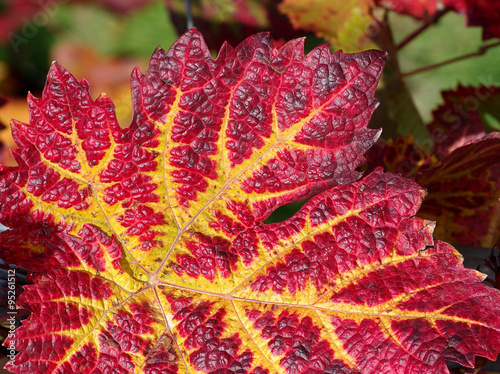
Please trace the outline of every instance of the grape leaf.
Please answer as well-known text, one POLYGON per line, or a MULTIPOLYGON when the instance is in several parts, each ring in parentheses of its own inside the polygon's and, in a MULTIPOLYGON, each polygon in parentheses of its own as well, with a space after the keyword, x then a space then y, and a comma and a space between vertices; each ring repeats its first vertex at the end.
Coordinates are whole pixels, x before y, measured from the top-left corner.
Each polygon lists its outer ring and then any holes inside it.
POLYGON ((500 174, 495 173, 492 169, 500 167, 500 133, 496 132, 458 148, 442 159, 440 163, 433 168, 423 171, 415 176, 415 180, 429 191, 429 195, 424 202, 419 212, 419 216, 437 221, 438 225, 435 234, 437 238, 444 239, 455 244, 488 247, 492 247, 499 241, 500 224, 500 174))
POLYGON ((455 89, 441 92, 444 102, 436 109, 432 112, 433 117, 432 121, 427 125, 429 132, 435 144, 435 149, 434 153, 440 158, 444 157, 457 148, 467 143, 482 138, 485 134, 485 116, 488 114, 496 118, 500 118, 500 114, 498 110, 498 104, 500 101, 500 87, 494 86, 487 87, 483 85, 475 86, 464 86, 460 85, 455 89))
POLYGON ((385 7, 399 13, 408 15, 418 19, 423 19, 428 18, 436 13, 438 4, 437 5, 437 0, 375 0, 376 5, 380 6, 385 7))
POLYGON ((435 154, 430 154, 429 150, 415 144, 414 138, 410 133, 404 137, 400 137, 395 141, 391 138, 387 140, 379 139, 373 147, 369 149, 366 155, 367 161, 367 169, 371 171, 379 167, 383 167, 385 171, 398 174, 407 177, 413 177, 417 172, 431 168, 436 164, 438 160, 435 154))
POLYGON ((481 114, 494 112, 495 104, 498 99, 498 87, 486 87, 481 85, 476 87, 470 86, 459 86, 454 90, 441 92, 445 102, 433 111, 433 119, 427 126, 435 143, 432 151, 416 146, 411 135, 386 142, 380 140, 367 152, 368 170, 372 170, 378 166, 383 166, 385 170, 413 178, 428 191, 428 195, 418 215, 423 218, 438 221, 434 237, 458 245, 493 247, 498 240, 500 218, 500 174, 496 170, 500 165, 500 147, 496 139, 499 133, 493 133, 486 137, 481 114))
POLYGON ((498 132, 485 137, 485 115, 498 116, 498 102, 500 95, 500 88, 495 86, 459 86, 455 89, 442 92, 444 103, 433 111, 433 119, 427 126, 435 144, 433 153, 442 163, 434 169, 427 170, 417 176, 416 181, 428 189, 429 195, 420 212, 420 216, 437 221, 438 226, 434 236, 454 244, 491 247, 499 240, 498 234, 500 221, 500 174, 494 170, 500 166, 500 148, 498 142, 498 132))
POLYGON ((480 26, 484 29, 482 36, 483 40, 500 37, 500 27, 498 21, 500 14, 500 5, 497 1, 479 0, 443 0, 442 2, 435 0, 375 0, 376 5, 385 7, 399 13, 408 15, 418 19, 428 19, 433 16, 441 9, 450 9, 461 14, 467 18, 467 26, 480 26))
POLYGON ((380 132, 366 127, 377 102, 372 98, 384 63, 385 53, 378 51, 331 55, 328 46, 320 46, 304 57, 302 40, 292 40, 277 51, 268 35, 254 35, 235 48, 224 44, 215 62, 197 30, 189 30, 166 52, 156 49, 145 76, 135 69, 132 76, 133 122, 126 130, 118 126, 112 102, 104 95, 92 101, 86 80, 80 82, 57 64, 52 65, 42 98, 29 97, 30 124, 12 123, 13 135, 20 149, 13 152, 19 166, 0 168, 0 222, 13 229, 0 233, 1 256, 37 272, 17 301, 33 313, 5 344, 15 343, 20 352, 6 367, 14 373, 331 373, 447 373, 445 359, 472 366, 476 354, 493 360, 500 348, 500 292, 480 284, 482 274, 462 267, 460 255, 449 245, 432 239, 433 223, 415 217, 425 192, 411 180, 376 170, 360 180, 356 169, 363 161, 362 154, 372 145, 380 132), (282 223, 261 223, 278 206, 315 195, 296 215, 282 223))
POLYGON ((446 5, 457 11, 465 16, 467 20, 467 26, 481 26, 483 30, 482 36, 483 40, 500 37, 500 26, 498 22, 500 15, 500 5, 497 1, 477 0, 448 0, 446 5))

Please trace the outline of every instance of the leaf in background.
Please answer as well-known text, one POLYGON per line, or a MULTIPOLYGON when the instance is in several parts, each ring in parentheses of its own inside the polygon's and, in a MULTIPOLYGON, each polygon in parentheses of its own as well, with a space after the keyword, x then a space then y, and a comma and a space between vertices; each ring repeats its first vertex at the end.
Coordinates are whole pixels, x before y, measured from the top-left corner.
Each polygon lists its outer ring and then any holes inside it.
POLYGON ((458 86, 457 90, 441 92, 445 102, 433 111, 433 120, 428 125, 429 132, 435 143, 432 152, 414 145, 412 137, 398 138, 394 143, 391 139, 386 143, 380 140, 375 146, 367 152, 368 171, 382 165, 385 170, 412 177, 419 172, 415 177, 416 182, 426 188, 428 194, 419 213, 419 217, 437 221, 436 238, 458 245, 493 247, 498 240, 500 216, 500 172, 496 171, 500 166, 500 148, 498 142, 498 133, 493 133, 486 138, 480 113, 494 113, 499 91, 497 87, 473 86, 458 86))
POLYGON ((154 1, 155 0, 129 0, 125 1, 121 0, 75 0, 82 2, 87 2, 91 1, 102 4, 112 10, 121 13, 127 13, 138 9, 154 1))
POLYGON ((333 47, 337 50, 341 49, 348 52, 358 51, 369 48, 376 48, 376 46, 370 38, 370 27, 374 21, 370 14, 370 10, 373 4, 373 0, 338 0, 334 1, 328 0, 313 1, 297 0, 283 0, 279 5, 279 9, 282 13, 286 14, 294 27, 303 29, 314 32, 320 37, 324 38, 331 43, 333 47))
POLYGON ((459 85, 456 90, 448 90, 442 92, 444 103, 433 111, 433 119, 427 126, 435 144, 435 154, 441 158, 447 155, 455 149, 469 142, 482 138, 485 134, 483 117, 488 114, 500 119, 500 113, 497 105, 500 104, 500 87, 491 86, 487 87, 482 85, 476 87, 459 85))
POLYGON ((38 272, 18 301, 33 313, 14 336, 20 353, 7 367, 15 373, 260 373, 447 373, 445 359, 473 366, 474 354, 493 359, 500 349, 500 292, 479 284, 484 276, 461 265, 461 256, 448 244, 432 241, 433 224, 415 217, 425 192, 413 181, 377 170, 360 180, 354 169, 363 162, 362 154, 373 144, 379 133, 366 127, 377 102, 372 98, 386 55, 376 50, 352 55, 331 54, 326 44, 303 56, 303 40, 293 40, 277 51, 268 35, 254 35, 235 48, 225 44, 215 62, 197 30, 190 30, 166 52, 158 48, 145 75, 135 70, 132 77, 134 120, 128 129, 119 128, 111 101, 104 95, 92 101, 87 81, 80 81, 54 63, 41 98, 29 97, 30 124, 13 123, 14 136, 20 148, 14 154, 20 166, 0 168, 0 222, 14 229, 0 233, 1 255, 38 272), (318 194, 287 222, 263 225, 262 221, 280 205, 309 197, 318 194))
POLYGON ((402 138, 397 138, 395 143, 392 138, 386 141, 379 139, 375 145, 367 151, 366 155, 367 163, 367 169, 370 171, 378 167, 383 167, 385 171, 398 174, 407 177, 411 177, 421 170, 426 170, 434 166, 437 162, 436 156, 430 154, 428 149, 425 149, 415 144, 413 136, 410 134, 402 138))
POLYGON ((418 19, 424 20, 429 18, 436 14, 439 10, 447 8, 455 11, 466 17, 467 21, 467 26, 479 26, 483 28, 483 32, 482 36, 483 40, 500 37, 500 27, 498 20, 500 17, 500 4, 498 1, 480 0, 445 0, 441 2, 437 0, 374 0, 378 6, 382 6, 399 13, 408 15, 418 19))
MULTIPOLYGON (((4 112, 13 109, 17 109, 17 105, 13 104, 13 100, 0 96, 0 165, 7 165, 12 166, 16 164, 10 153, 10 149, 15 145, 10 130, 9 122, 10 118, 4 115, 4 112)), ((26 109, 26 102, 27 101, 23 100, 23 105, 26 109)), ((12 115, 15 110, 11 112, 12 115)))
MULTIPOLYGON (((294 30, 287 18, 278 11, 277 6, 280 0, 191 0, 191 9, 194 25, 203 34, 210 49, 218 50, 225 41, 235 46, 248 36, 261 31, 270 31, 272 35, 280 45, 285 41, 303 34, 298 30, 294 30)), ((186 4, 184 0, 166 0, 171 20, 180 35, 186 31, 186 4)))
POLYGON ((487 247, 492 247, 499 241, 500 225, 500 174, 496 171, 500 166, 500 132, 489 134, 482 138, 455 149, 441 160, 435 167, 417 174, 415 178, 416 182, 426 188, 429 193, 419 212, 420 217, 437 221, 437 227, 435 233, 436 238, 449 241, 454 244, 487 247))
POLYGON ((428 18, 436 13, 437 9, 437 0, 375 0, 376 5, 384 7, 399 13, 408 15, 418 19, 424 19, 428 18))
POLYGON ((13 41, 16 42, 23 35, 13 35, 16 31, 24 25, 27 29, 26 33, 32 33, 34 28, 29 25, 29 20, 35 13, 56 2, 56 0, 5 0, 0 3, 0 44, 6 44, 13 41))
POLYGON ((483 28, 482 38, 485 40, 493 38, 500 38, 500 25, 498 21, 500 17, 500 4, 498 1, 478 0, 447 0, 445 4, 465 16, 467 20, 467 26, 479 26, 483 28))

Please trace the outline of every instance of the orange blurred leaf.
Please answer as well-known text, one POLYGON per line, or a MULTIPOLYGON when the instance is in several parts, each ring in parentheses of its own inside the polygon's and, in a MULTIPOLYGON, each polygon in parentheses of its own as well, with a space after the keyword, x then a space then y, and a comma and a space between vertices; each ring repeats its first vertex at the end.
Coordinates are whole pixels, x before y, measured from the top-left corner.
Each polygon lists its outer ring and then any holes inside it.
POLYGON ((294 27, 311 31, 331 42, 333 47, 338 50, 340 49, 350 52, 376 47, 370 38, 371 27, 373 20, 370 11, 373 4, 373 0, 322 0, 318 1, 296 0, 283 0, 279 6, 280 11, 288 16, 291 22, 294 27))

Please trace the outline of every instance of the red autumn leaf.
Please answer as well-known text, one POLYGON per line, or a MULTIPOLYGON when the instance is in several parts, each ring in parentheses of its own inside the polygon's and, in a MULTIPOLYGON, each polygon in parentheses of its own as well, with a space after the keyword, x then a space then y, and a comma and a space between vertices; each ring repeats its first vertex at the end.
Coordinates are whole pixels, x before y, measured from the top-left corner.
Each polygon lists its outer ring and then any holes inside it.
POLYGON ((483 113, 490 113, 496 109, 500 95, 500 87, 492 86, 488 87, 481 85, 476 87, 459 85, 455 90, 448 90, 442 92, 444 103, 433 111, 433 119, 427 126, 435 145, 435 149, 434 153, 440 158, 444 157, 454 150, 472 141, 482 138, 485 134, 482 117, 483 113))
POLYGON ((453 244, 486 247, 492 247, 498 242, 500 229, 500 161, 500 146, 497 140, 492 141, 493 137, 498 137, 498 133, 493 133, 472 143, 461 146, 446 156, 437 164, 437 154, 429 155, 426 150, 414 146, 412 137, 399 138, 394 144, 391 139, 386 143, 381 141, 367 153, 369 171, 377 166, 383 166, 385 170, 412 177, 427 190, 428 195, 418 215, 426 219, 437 221, 437 227, 434 233, 435 237, 453 244))
POLYGON ((493 246, 499 241, 500 225, 500 174, 494 173, 493 168, 500 168, 500 133, 497 132, 458 148, 445 157, 435 167, 417 174, 414 180, 429 191, 429 195, 424 202, 418 216, 437 221, 436 237, 447 240, 455 244, 488 247, 493 246))
POLYGON ((498 133, 492 133, 471 143, 459 147, 443 158, 434 153, 430 154, 427 149, 416 146, 411 135, 402 138, 398 138, 396 142, 379 140, 367 153, 367 170, 382 166, 386 171, 413 178, 428 191, 428 195, 419 213, 420 217, 439 222, 434 234, 435 237, 457 245, 492 247, 498 240, 500 184, 500 150, 497 140, 491 140, 498 137, 498 133))
POLYGON ((415 144, 413 136, 410 134, 402 138, 399 138, 394 142, 392 138, 386 141, 380 138, 373 147, 369 149, 366 155, 367 161, 367 169, 372 170, 378 167, 383 167, 385 171, 408 177, 413 177, 417 172, 429 169, 437 163, 437 158, 434 154, 430 154, 429 150, 421 147, 415 144))
MULTIPOLYGON (((418 19, 428 19, 436 14, 440 10, 448 8, 458 12, 463 13, 466 11, 468 0, 442 0, 444 1, 436 0, 375 0, 376 5, 384 7, 399 13, 408 15, 418 19)), ((475 0, 470 0, 471 4, 475 2, 475 0)))
POLYGON ((153 1, 154 0, 129 0, 125 1, 121 0, 76 0, 82 2, 86 2, 90 1, 92 2, 99 3, 114 11, 121 13, 127 13, 139 9, 144 6, 153 1))
POLYGON ((483 116, 486 112, 498 117, 498 100, 500 88, 493 86, 488 87, 481 85, 476 87, 459 85, 457 89, 442 92, 444 103, 433 111, 433 120, 427 125, 434 142, 434 155, 442 162, 438 167, 425 171, 415 180, 429 190, 429 194, 420 213, 421 217, 438 221, 436 237, 454 244, 491 247, 499 240, 500 204, 500 173, 496 172, 496 168, 500 167, 500 149, 497 138, 498 133, 485 136, 483 116))
POLYGON ((428 18, 436 13, 438 4, 438 0, 375 0, 376 5, 388 8, 396 12, 409 15, 415 18, 419 19, 423 19, 428 18))
POLYGON ((442 1, 434 0, 376 0, 376 5, 386 7, 396 12, 408 15, 418 19, 427 19, 436 14, 439 10, 447 8, 455 11, 465 16, 467 20, 467 26, 481 26, 483 29, 483 40, 500 37, 500 26, 498 22, 500 15, 500 4, 498 1, 480 0, 446 0, 442 1))
POLYGON ((500 14, 500 4, 498 1, 478 0, 448 0, 452 4, 448 6, 464 15, 467 20, 467 26, 481 26, 483 30, 482 36, 483 40, 500 37, 500 25, 498 21, 500 14))
POLYGON ((386 54, 375 50, 351 55, 331 54, 328 46, 320 46, 304 57, 302 40, 291 41, 277 51, 268 35, 255 35, 234 48, 224 44, 215 62, 197 30, 190 30, 166 52, 158 48, 145 75, 136 70, 132 77, 134 120, 128 129, 118 127, 111 101, 104 95, 92 101, 86 81, 79 82, 68 72, 54 63, 41 98, 29 97, 30 124, 13 123, 14 136, 20 149, 13 152, 20 166, 0 168, 0 221, 13 229, 0 233, 1 256, 38 272, 19 298, 19 305, 33 312, 11 340, 20 352, 6 367, 14 373, 289 373, 447 373, 445 359, 472 366, 476 354, 493 360, 500 349, 500 293, 479 283, 484 276, 461 265, 461 256, 448 244, 432 240, 433 224, 415 217, 425 193, 414 181, 377 170, 360 180, 356 169, 363 161, 362 154, 373 144, 379 132, 366 127, 376 104, 373 96, 386 54), (283 223, 263 224, 263 220, 278 206, 315 195, 297 214, 283 223))
POLYGON ((419 213, 420 217, 437 221, 437 228, 434 234, 436 238, 458 245, 493 247, 498 240, 500 217, 500 174, 497 170, 500 166, 500 149, 496 133, 485 136, 482 117, 484 113, 496 113, 499 91, 498 87, 486 87, 481 85, 477 87, 467 86, 460 86, 455 90, 442 92, 444 103, 433 111, 433 119, 427 127, 434 142, 432 151, 414 145, 412 135, 387 142, 380 141, 367 152, 368 169, 371 170, 378 166, 383 166, 385 170, 412 177, 427 190, 428 195, 419 213))

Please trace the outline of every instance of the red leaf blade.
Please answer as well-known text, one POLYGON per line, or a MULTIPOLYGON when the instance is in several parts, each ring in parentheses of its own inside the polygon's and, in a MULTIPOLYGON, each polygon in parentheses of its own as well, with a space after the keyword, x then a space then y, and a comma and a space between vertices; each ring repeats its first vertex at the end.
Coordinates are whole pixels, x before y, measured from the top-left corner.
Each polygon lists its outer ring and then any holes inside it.
POLYGON ((450 246, 432 242, 433 224, 414 217, 425 193, 415 182, 377 170, 361 180, 355 169, 364 161, 362 154, 375 142, 379 132, 366 127, 376 105, 373 94, 384 63, 385 52, 369 51, 354 55, 332 54, 325 45, 304 56, 302 40, 295 40, 276 50, 267 34, 254 35, 235 48, 225 45, 214 61, 198 32, 193 29, 180 38, 167 53, 158 48, 145 75, 135 70, 132 80, 134 119, 130 129, 118 127, 111 101, 104 96, 92 101, 86 81, 79 82, 60 66, 53 65, 42 99, 30 98, 31 124, 15 124, 14 134, 20 148, 15 154, 20 167, 0 169, 0 221, 15 230, 0 233, 2 256, 39 272, 18 301, 33 313, 16 334, 21 353, 7 365, 12 372, 55 373, 192 373, 237 372, 241 373, 374 372, 445 372, 444 359, 452 358, 470 366, 476 353, 490 358, 500 349, 497 311, 499 293, 478 284, 482 276, 461 266, 461 258, 450 246), (278 206, 318 194, 286 223, 265 225, 261 222, 278 206), (425 331, 428 345, 418 350, 416 331, 425 331), (477 311, 478 302, 487 300, 486 319, 477 311), (381 359, 374 356, 378 349, 384 353, 381 359), (492 348, 482 347, 487 338, 492 348))

